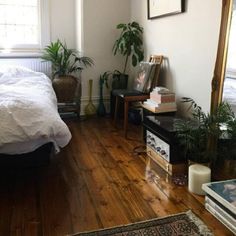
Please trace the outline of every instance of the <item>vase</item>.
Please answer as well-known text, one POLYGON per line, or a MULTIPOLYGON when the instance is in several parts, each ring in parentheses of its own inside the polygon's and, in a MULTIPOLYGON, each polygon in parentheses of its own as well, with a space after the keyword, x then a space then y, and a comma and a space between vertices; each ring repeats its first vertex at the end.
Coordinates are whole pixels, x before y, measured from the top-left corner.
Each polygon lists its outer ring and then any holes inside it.
POLYGON ((103 99, 103 86, 104 85, 100 84, 100 93, 99 104, 97 110, 97 115, 100 116, 105 116, 106 114, 106 110, 103 99))
POLYGON ((96 108, 93 103, 92 100, 92 92, 93 84, 93 80, 90 79, 89 82, 89 101, 87 105, 85 107, 84 111, 86 116, 90 116, 96 114, 96 108))

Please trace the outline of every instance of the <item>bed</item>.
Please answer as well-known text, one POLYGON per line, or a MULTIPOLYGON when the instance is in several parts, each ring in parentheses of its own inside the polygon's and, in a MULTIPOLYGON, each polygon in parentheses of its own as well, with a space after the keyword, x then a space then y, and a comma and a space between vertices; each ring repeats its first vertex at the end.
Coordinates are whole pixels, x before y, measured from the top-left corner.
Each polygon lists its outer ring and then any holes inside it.
POLYGON ((36 152, 42 149, 49 150, 49 146, 53 146, 56 153, 57 152, 68 144, 71 138, 71 134, 67 126, 60 117, 57 110, 57 102, 55 94, 52 87, 51 81, 45 74, 33 71, 23 67, 8 67, 0 67, 0 152, 1 156, 10 156, 19 157, 36 152))
POLYGON ((226 77, 224 82, 223 95, 223 101, 225 101, 229 103, 234 113, 236 114, 236 79, 234 78, 230 78, 226 77))

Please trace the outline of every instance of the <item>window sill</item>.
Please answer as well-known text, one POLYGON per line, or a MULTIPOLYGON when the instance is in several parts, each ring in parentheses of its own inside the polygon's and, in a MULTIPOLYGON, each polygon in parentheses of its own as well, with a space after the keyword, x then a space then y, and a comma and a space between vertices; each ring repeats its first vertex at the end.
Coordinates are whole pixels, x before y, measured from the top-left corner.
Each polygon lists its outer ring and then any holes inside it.
POLYGON ((0 58, 40 58, 42 56, 42 52, 41 51, 29 52, 4 52, 0 50, 0 58))

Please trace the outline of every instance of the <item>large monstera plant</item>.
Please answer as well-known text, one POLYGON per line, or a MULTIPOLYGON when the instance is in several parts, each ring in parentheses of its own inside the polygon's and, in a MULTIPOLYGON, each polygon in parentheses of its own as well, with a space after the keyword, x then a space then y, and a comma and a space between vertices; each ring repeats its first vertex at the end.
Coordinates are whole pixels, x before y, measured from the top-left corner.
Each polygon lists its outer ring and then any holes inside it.
POLYGON ((124 66, 124 67, 121 73, 119 70, 115 70, 113 74, 112 89, 125 89, 127 88, 128 80, 128 75, 126 74, 128 62, 130 57, 132 58, 132 65, 135 67, 139 62, 143 60, 144 56, 143 45, 143 41, 142 37, 143 35, 143 28, 136 22, 130 22, 132 23, 124 24, 125 23, 118 24, 116 28, 121 31, 119 36, 116 40, 113 47, 113 54, 115 55, 119 54, 123 55, 125 59, 124 66))
POLYGON ((141 61, 142 61, 144 57, 143 46, 143 42, 142 37, 143 33, 143 29, 136 21, 126 24, 120 23, 122 24, 118 24, 116 28, 120 30, 121 30, 120 36, 119 37, 115 42, 113 48, 113 52, 115 56, 118 52, 119 53, 125 57, 125 62, 123 72, 124 75, 126 73, 129 56, 130 57, 132 58, 132 65, 135 66, 141 61))

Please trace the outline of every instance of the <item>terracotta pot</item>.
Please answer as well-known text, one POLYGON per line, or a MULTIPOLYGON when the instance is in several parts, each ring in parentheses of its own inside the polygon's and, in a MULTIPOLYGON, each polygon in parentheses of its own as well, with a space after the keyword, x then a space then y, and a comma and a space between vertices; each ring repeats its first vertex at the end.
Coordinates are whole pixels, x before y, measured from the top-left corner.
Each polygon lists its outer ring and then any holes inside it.
POLYGON ((69 75, 65 76, 59 76, 54 78, 52 84, 57 97, 59 103, 70 103, 74 102, 75 98, 75 95, 78 82, 76 77, 69 75))

